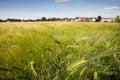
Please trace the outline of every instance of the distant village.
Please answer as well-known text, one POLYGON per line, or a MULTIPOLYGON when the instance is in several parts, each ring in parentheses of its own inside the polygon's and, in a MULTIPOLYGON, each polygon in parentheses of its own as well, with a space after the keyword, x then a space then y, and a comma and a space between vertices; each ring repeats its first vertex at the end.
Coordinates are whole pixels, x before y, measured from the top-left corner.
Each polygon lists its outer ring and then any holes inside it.
MULTIPOLYGON (((0 19, 0 22, 38 22, 47 21, 45 22, 53 21, 66 22, 115 22, 115 19, 117 18, 109 18, 99 16, 95 17, 83 17, 69 18, 65 17, 67 18, 54 18, 56 17, 50 18, 43 17, 40 19, 33 20, 31 19, 25 20, 23 19, 24 20, 18 19, 9 18, 5 20, 0 19)), ((120 19, 119 20, 120 22, 120 19)))
POLYGON ((115 18, 103 18, 99 16, 98 18, 94 17, 89 17, 91 18, 85 17, 81 17, 71 18, 70 20, 68 19, 62 20, 64 21, 77 22, 114 22, 115 20, 115 18), (99 17, 100 17, 100 18, 99 19, 99 17))

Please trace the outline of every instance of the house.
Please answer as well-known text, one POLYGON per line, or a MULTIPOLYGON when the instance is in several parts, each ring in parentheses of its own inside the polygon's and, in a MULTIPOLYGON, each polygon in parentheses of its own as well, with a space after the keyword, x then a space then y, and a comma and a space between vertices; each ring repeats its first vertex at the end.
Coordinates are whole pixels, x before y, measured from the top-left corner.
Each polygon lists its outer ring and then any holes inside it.
POLYGON ((88 18, 86 17, 82 17, 81 22, 89 22, 88 18))
POLYGON ((87 17, 77 17, 73 20, 76 22, 88 22, 89 21, 87 17))
POLYGON ((94 17, 89 17, 88 20, 90 22, 95 22, 96 20, 96 18, 94 17))
POLYGON ((74 18, 70 18, 70 22, 74 22, 75 19, 74 18))
POLYGON ((114 22, 115 19, 113 18, 102 18, 102 22, 114 22))
POLYGON ((73 20, 76 22, 81 22, 82 17, 77 17, 73 20))

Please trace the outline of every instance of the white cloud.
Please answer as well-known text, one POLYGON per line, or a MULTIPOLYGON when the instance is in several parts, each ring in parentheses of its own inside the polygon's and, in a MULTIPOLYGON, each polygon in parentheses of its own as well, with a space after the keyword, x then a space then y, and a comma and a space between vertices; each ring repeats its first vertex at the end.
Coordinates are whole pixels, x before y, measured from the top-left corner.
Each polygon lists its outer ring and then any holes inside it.
POLYGON ((113 1, 120 1, 120 0, 110 0, 113 1))
POLYGON ((71 0, 54 0, 57 2, 69 2, 71 0))
POLYGON ((120 7, 107 7, 103 9, 107 10, 105 11, 112 12, 116 10, 120 10, 120 7))

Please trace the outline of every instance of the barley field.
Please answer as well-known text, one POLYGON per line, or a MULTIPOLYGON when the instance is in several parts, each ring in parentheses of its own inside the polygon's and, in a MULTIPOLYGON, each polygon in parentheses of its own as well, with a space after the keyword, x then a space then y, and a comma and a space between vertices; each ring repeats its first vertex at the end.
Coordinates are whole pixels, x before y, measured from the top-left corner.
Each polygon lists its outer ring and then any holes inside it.
POLYGON ((69 22, 8 22, 4 23, 0 23, 0 80, 120 80, 120 24, 116 23, 90 23, 69 22))

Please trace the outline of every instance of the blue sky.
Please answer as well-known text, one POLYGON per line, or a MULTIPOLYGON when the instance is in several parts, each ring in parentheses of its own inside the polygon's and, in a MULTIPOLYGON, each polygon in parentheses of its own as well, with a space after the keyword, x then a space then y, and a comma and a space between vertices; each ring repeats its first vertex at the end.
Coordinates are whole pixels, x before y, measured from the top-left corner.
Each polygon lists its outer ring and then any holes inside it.
POLYGON ((120 0, 0 0, 0 19, 14 18, 27 19, 36 19, 40 18, 44 16, 48 18, 49 17, 61 17, 59 18, 68 17, 75 17, 79 16, 88 17, 97 17, 95 16, 101 15, 103 17, 115 17, 116 15, 120 15, 120 0))

